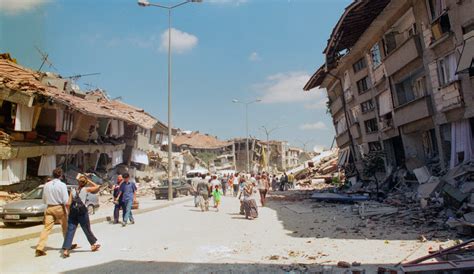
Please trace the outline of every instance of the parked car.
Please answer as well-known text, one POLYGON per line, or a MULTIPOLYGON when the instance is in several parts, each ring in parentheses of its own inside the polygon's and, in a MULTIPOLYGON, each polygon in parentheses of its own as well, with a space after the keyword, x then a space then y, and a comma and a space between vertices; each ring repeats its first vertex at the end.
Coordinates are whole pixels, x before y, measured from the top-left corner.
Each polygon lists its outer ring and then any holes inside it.
MULTIPOLYGON (((191 184, 190 184, 185 181, 181 179, 172 179, 173 197, 175 198, 179 196, 184 195, 189 196, 192 192, 192 188, 191 184)), ((168 187, 169 185, 168 180, 163 180, 162 185, 154 188, 155 194, 156 199, 164 198, 168 198, 168 187)))
MULTIPOLYGON (((22 197, 22 199, 18 201, 14 201, 6 204, 2 207, 0 207, 0 221, 4 223, 8 228, 22 223, 43 223, 46 206, 43 202, 42 198, 44 185, 40 185, 22 197)), ((85 203, 90 214, 94 214, 99 206, 99 201, 96 194, 88 193, 85 203)), ((67 185, 68 192, 75 186, 67 185)))

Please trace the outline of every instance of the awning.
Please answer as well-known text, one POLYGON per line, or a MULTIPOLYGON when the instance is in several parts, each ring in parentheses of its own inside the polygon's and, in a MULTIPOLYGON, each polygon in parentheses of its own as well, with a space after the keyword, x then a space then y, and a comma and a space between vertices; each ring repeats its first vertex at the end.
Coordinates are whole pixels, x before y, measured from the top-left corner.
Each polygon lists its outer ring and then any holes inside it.
POLYGON ((459 58, 458 66, 456 72, 456 74, 469 72, 470 69, 474 69, 474 33, 472 33, 469 38, 467 38, 464 42, 464 44, 460 59, 459 58))
POLYGON ((345 166, 349 159, 350 154, 350 150, 348 146, 347 148, 341 149, 339 150, 338 161, 338 167, 345 166))

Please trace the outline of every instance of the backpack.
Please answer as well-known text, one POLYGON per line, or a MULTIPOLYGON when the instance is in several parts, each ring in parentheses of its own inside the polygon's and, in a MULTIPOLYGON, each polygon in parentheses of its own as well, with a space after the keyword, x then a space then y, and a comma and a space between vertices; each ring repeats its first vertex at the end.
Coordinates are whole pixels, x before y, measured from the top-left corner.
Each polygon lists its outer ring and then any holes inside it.
POLYGON ((88 213, 87 207, 85 205, 81 199, 78 192, 77 193, 77 189, 75 189, 76 193, 76 195, 72 197, 72 200, 70 208, 70 215, 74 216, 78 216, 83 215, 88 213))

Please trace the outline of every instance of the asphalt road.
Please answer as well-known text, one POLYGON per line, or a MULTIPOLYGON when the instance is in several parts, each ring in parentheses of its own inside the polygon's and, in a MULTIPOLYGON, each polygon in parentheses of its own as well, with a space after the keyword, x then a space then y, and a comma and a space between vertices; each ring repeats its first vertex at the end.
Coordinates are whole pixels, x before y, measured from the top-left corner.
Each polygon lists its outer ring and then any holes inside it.
POLYGON ((224 196, 221 210, 217 213, 212 207, 210 212, 200 212, 191 201, 142 214, 136 216, 136 224, 124 226, 105 223, 93 224, 92 229, 102 246, 101 250, 92 254, 82 230, 78 229, 75 241, 82 247, 71 252, 71 257, 64 259, 59 256, 63 237, 59 234, 52 234, 48 241, 47 256, 35 258, 34 253, 37 238, 0 247, 0 273, 19 272, 121 273, 208 273, 212 272, 241 273, 261 273, 321 271, 324 264, 333 269, 333 273, 341 273, 346 269, 336 269, 335 265, 341 258, 349 262, 357 261, 362 262, 365 269, 374 269, 375 264, 396 263, 417 246, 416 241, 391 241, 360 239, 336 239, 297 235, 295 230, 287 229, 304 217, 312 220, 319 215, 313 211, 298 213, 289 210, 284 206, 277 210, 274 204, 264 208, 259 208, 259 219, 249 220, 238 214, 239 204, 237 199, 224 196), (283 220, 281 214, 284 210, 291 219, 283 220))

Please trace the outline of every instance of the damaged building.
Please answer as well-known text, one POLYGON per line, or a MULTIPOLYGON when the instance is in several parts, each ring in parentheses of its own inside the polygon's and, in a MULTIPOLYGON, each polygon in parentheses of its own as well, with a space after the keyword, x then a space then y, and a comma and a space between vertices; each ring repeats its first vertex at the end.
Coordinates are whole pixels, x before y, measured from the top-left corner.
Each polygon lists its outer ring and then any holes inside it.
POLYGON ((19 65, 7 55, 2 55, 0 59, 0 103, 1 107, 0 118, 0 186, 5 189, 26 189, 30 182, 33 186, 45 181, 51 175, 54 168, 61 167, 65 170, 68 182, 75 181, 75 175, 79 172, 94 172, 107 179, 109 172, 122 163, 132 168, 131 172, 135 170, 146 172, 149 165, 148 153, 160 149, 163 136, 167 130, 166 126, 142 110, 116 100, 109 99, 103 91, 83 92, 71 83, 70 79, 62 78, 58 75, 33 71, 19 65))
POLYGON ((390 173, 398 167, 403 167, 411 171, 427 165, 431 174, 436 174, 473 159, 474 101, 474 70, 473 66, 474 42, 474 1, 440 0, 417 1, 413 0, 380 0, 360 1, 356 0, 348 6, 334 28, 324 51, 325 63, 317 70, 304 87, 305 92, 317 87, 327 89, 328 106, 336 132, 336 141, 340 150, 338 164, 344 168, 348 176, 362 174, 364 155, 374 151, 383 151, 386 172, 390 173))
POLYGON ((189 169, 198 167, 198 165, 202 166, 213 172, 224 170, 235 170, 236 163, 235 160, 235 150, 234 143, 217 139, 217 137, 207 134, 203 134, 199 132, 180 131, 173 139, 173 151, 183 153, 187 151, 196 158, 197 162, 194 166, 190 166, 189 169))

